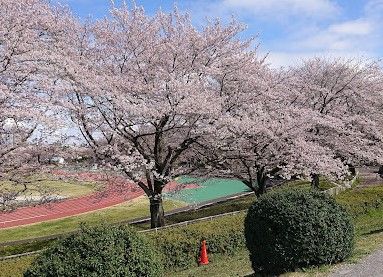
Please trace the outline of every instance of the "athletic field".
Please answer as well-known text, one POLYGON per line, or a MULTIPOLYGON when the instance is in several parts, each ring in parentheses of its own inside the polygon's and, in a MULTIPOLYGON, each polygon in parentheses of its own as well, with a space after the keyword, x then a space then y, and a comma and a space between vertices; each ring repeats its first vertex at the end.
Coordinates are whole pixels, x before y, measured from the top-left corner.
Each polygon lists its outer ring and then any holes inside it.
POLYGON ((199 185, 195 188, 188 188, 166 193, 166 197, 171 199, 178 200, 191 204, 196 204, 207 201, 213 200, 219 198, 228 196, 239 193, 246 192, 250 191, 248 187, 238 180, 213 178, 209 179, 184 177, 181 177, 177 179, 176 178, 176 182, 182 184, 195 184, 199 185))

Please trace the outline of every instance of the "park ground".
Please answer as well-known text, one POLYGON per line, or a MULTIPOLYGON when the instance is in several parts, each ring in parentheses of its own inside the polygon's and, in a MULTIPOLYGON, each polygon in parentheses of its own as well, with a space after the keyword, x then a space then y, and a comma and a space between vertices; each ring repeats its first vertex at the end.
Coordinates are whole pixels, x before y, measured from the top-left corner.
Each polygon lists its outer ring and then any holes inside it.
MULTIPOLYGON (((286 273, 282 276, 329 276, 333 272, 361 261, 369 254, 383 248, 383 186, 378 176, 369 172, 362 172, 358 182, 350 189, 343 192, 336 196, 336 200, 347 208, 353 216, 356 233, 356 242, 354 251, 351 257, 342 264, 327 266, 308 268, 295 272, 286 273)), ((91 225, 104 221, 115 223, 148 215, 147 214, 147 201, 143 196, 134 200, 96 211, 62 219, 0 230, 0 242, 14 241, 28 238, 32 239, 47 235, 66 233, 75 230, 80 222, 86 222, 91 225)), ((210 264, 202 267, 192 266, 186 269, 174 269, 167 272, 166 276, 252 276, 253 273, 249 262, 247 249, 243 248, 229 255, 225 254, 209 254, 210 264)), ((175 223, 202 217, 214 215, 220 213, 246 209, 254 199, 253 194, 191 212, 178 214, 168 217, 168 223, 175 223)), ((36 255, 0 261, 0 276, 21 276, 24 271, 34 259, 36 255)), ((168 211, 188 205, 183 201, 168 199, 165 203, 165 209, 168 211)), ((292 187, 308 189, 308 183, 296 182, 288 186, 292 187)), ((3 247, 2 252, 3 257, 14 252, 17 247, 9 248, 3 247)), ((214 220, 194 224, 204 225, 204 228, 209 228, 209 225, 214 224, 214 220)), ((330 185, 326 182, 321 182, 322 189, 327 189, 330 185)), ((30 249, 21 247, 21 252, 34 250, 35 245, 30 249)), ((146 224, 136 226, 139 230, 147 228, 146 224)))

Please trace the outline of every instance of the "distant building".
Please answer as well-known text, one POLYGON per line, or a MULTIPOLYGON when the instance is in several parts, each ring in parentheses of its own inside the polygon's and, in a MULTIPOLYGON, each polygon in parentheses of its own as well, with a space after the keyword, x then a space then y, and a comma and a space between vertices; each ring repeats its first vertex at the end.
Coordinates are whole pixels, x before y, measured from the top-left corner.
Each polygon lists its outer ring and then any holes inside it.
POLYGON ((51 158, 50 161, 51 164, 62 165, 66 164, 65 163, 65 159, 63 157, 57 156, 55 156, 51 158))

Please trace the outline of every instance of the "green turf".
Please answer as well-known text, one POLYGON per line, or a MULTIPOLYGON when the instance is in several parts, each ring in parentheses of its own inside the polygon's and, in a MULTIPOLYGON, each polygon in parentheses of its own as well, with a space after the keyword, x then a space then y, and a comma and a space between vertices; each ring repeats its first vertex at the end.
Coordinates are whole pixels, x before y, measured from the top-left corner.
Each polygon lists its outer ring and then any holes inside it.
POLYGON ((33 261, 33 260, 38 256, 34 255, 33 256, 19 257, 21 258, 12 259, 1 261, 0 262, 0 277, 19 277, 23 276, 23 272, 26 271, 33 261))
POLYGON ((165 276, 184 277, 200 277, 204 276, 208 277, 213 276, 227 277, 238 276, 246 276, 253 271, 248 257, 249 255, 248 251, 246 249, 239 251, 234 255, 222 255, 218 254, 214 255, 209 255, 209 264, 204 266, 195 267, 185 270, 174 272, 168 272, 165 276))
MULTIPOLYGON (((251 190, 239 180, 231 179, 213 178, 209 179, 199 178, 195 178, 183 176, 177 179, 176 181, 181 184, 198 184, 199 188, 186 189, 165 194, 167 198, 178 200, 191 204, 196 204, 239 193, 248 192, 251 190)), ((310 189, 310 182, 302 180, 298 180, 294 181, 290 181, 277 189, 286 189, 294 187, 295 188, 310 189)), ((324 178, 320 178, 320 189, 325 190, 334 187, 334 184, 324 178)))
MULTIPOLYGON (((38 196, 40 195, 39 191, 45 191, 51 194, 58 195, 64 197, 77 197, 89 194, 95 191, 102 186, 96 182, 91 182, 71 180, 55 180, 52 176, 48 176, 46 179, 39 181, 34 181, 27 185, 27 189, 19 196, 38 196)), ((8 181, 0 181, 0 189, 7 191, 22 191, 24 188, 23 184, 14 184, 8 181)))
POLYGON ((179 191, 171 193, 167 193, 166 196, 171 199, 180 200, 187 203, 192 204, 199 203, 231 195, 238 193, 250 191, 248 187, 238 180, 213 178, 208 180, 201 178, 182 177, 176 180, 181 184, 196 183, 201 187, 190 189, 186 189, 179 191))

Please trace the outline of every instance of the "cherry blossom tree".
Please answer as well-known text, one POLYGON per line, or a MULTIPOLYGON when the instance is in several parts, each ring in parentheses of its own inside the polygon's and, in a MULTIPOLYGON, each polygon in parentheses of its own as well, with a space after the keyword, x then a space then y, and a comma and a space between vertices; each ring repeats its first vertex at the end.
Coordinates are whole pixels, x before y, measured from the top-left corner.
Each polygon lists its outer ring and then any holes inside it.
MULTIPOLYGON (((369 164, 382 164, 383 157, 381 120, 382 116, 383 84, 382 71, 378 63, 374 61, 351 59, 335 59, 315 58, 305 61, 303 65, 288 69, 292 77, 288 79, 291 105, 300 109, 308 109, 316 113, 318 120, 309 132, 310 140, 324 147, 332 149, 338 158, 342 160, 344 164, 351 167, 369 164)), ((314 180, 318 183, 318 176, 314 174, 314 180)))
MULTIPOLYGON (((150 200, 152 227, 164 226, 164 213, 162 205, 162 192, 166 184, 174 178, 185 174, 222 176, 240 179, 258 195, 265 192, 268 178, 312 177, 317 182, 319 174, 339 178, 345 175, 346 166, 373 163, 383 163, 382 136, 382 70, 376 62, 335 59, 312 59, 299 66, 279 71, 270 69, 251 47, 252 40, 243 41, 239 37, 244 26, 234 21, 224 25, 218 21, 213 21, 198 29, 193 27, 189 16, 175 10, 168 14, 161 12, 149 17, 140 7, 113 7, 108 18, 95 22, 80 22, 65 9, 41 0, 24 0, 20 1, 0 0, 0 175, 19 183, 38 165, 41 152, 49 148, 56 131, 62 127, 57 123, 70 119, 98 159, 104 164, 122 172, 142 189, 150 200)), ((18 192, 7 193, 9 199, 16 197, 18 192)))
POLYGON ((235 97, 240 83, 239 76, 254 78, 249 72, 255 73, 262 68, 262 62, 253 51, 248 51, 251 41, 241 41, 237 37, 244 27, 234 21, 225 26, 217 21, 210 22, 200 30, 193 27, 188 15, 182 14, 176 10, 168 14, 159 12, 152 17, 146 15, 142 9, 138 7, 131 9, 124 7, 112 9, 110 18, 77 28, 77 38, 71 37, 70 48, 61 51, 65 53, 64 64, 60 70, 62 88, 68 86, 65 93, 59 91, 61 105, 65 106, 84 137, 99 159, 118 170, 122 171, 142 189, 150 199, 151 227, 164 226, 164 213, 162 205, 162 192, 165 185, 175 177, 184 174, 193 172, 197 168, 191 168, 188 159, 197 145, 213 134, 215 124, 222 115, 226 98, 235 97))
POLYGON ((196 163, 204 165, 206 169, 205 174, 239 179, 251 189, 258 196, 266 192, 268 181, 273 178, 286 179, 297 178, 306 179, 310 178, 310 173, 315 172, 336 180, 343 177, 347 173, 341 161, 337 159, 332 149, 313 142, 307 134, 318 120, 316 114, 306 108, 296 108, 290 105, 287 99, 288 88, 285 84, 285 77, 269 70, 269 74, 264 74, 263 78, 250 81, 258 85, 247 84, 240 93, 242 101, 235 100, 230 107, 236 106, 221 118, 221 124, 214 137, 217 143, 207 143, 199 148, 196 163))
POLYGON ((7 187, 2 183, 0 190, 1 203, 5 206, 26 190, 29 183, 27 179, 38 167, 38 158, 40 149, 39 144, 46 143, 46 136, 51 133, 53 125, 52 112, 49 112, 47 94, 43 92, 47 82, 46 72, 48 72, 49 42, 48 34, 56 25, 55 20, 58 16, 47 2, 36 0, 24 0, 18 1, 0 0, 0 177, 2 181, 7 180, 7 187))

